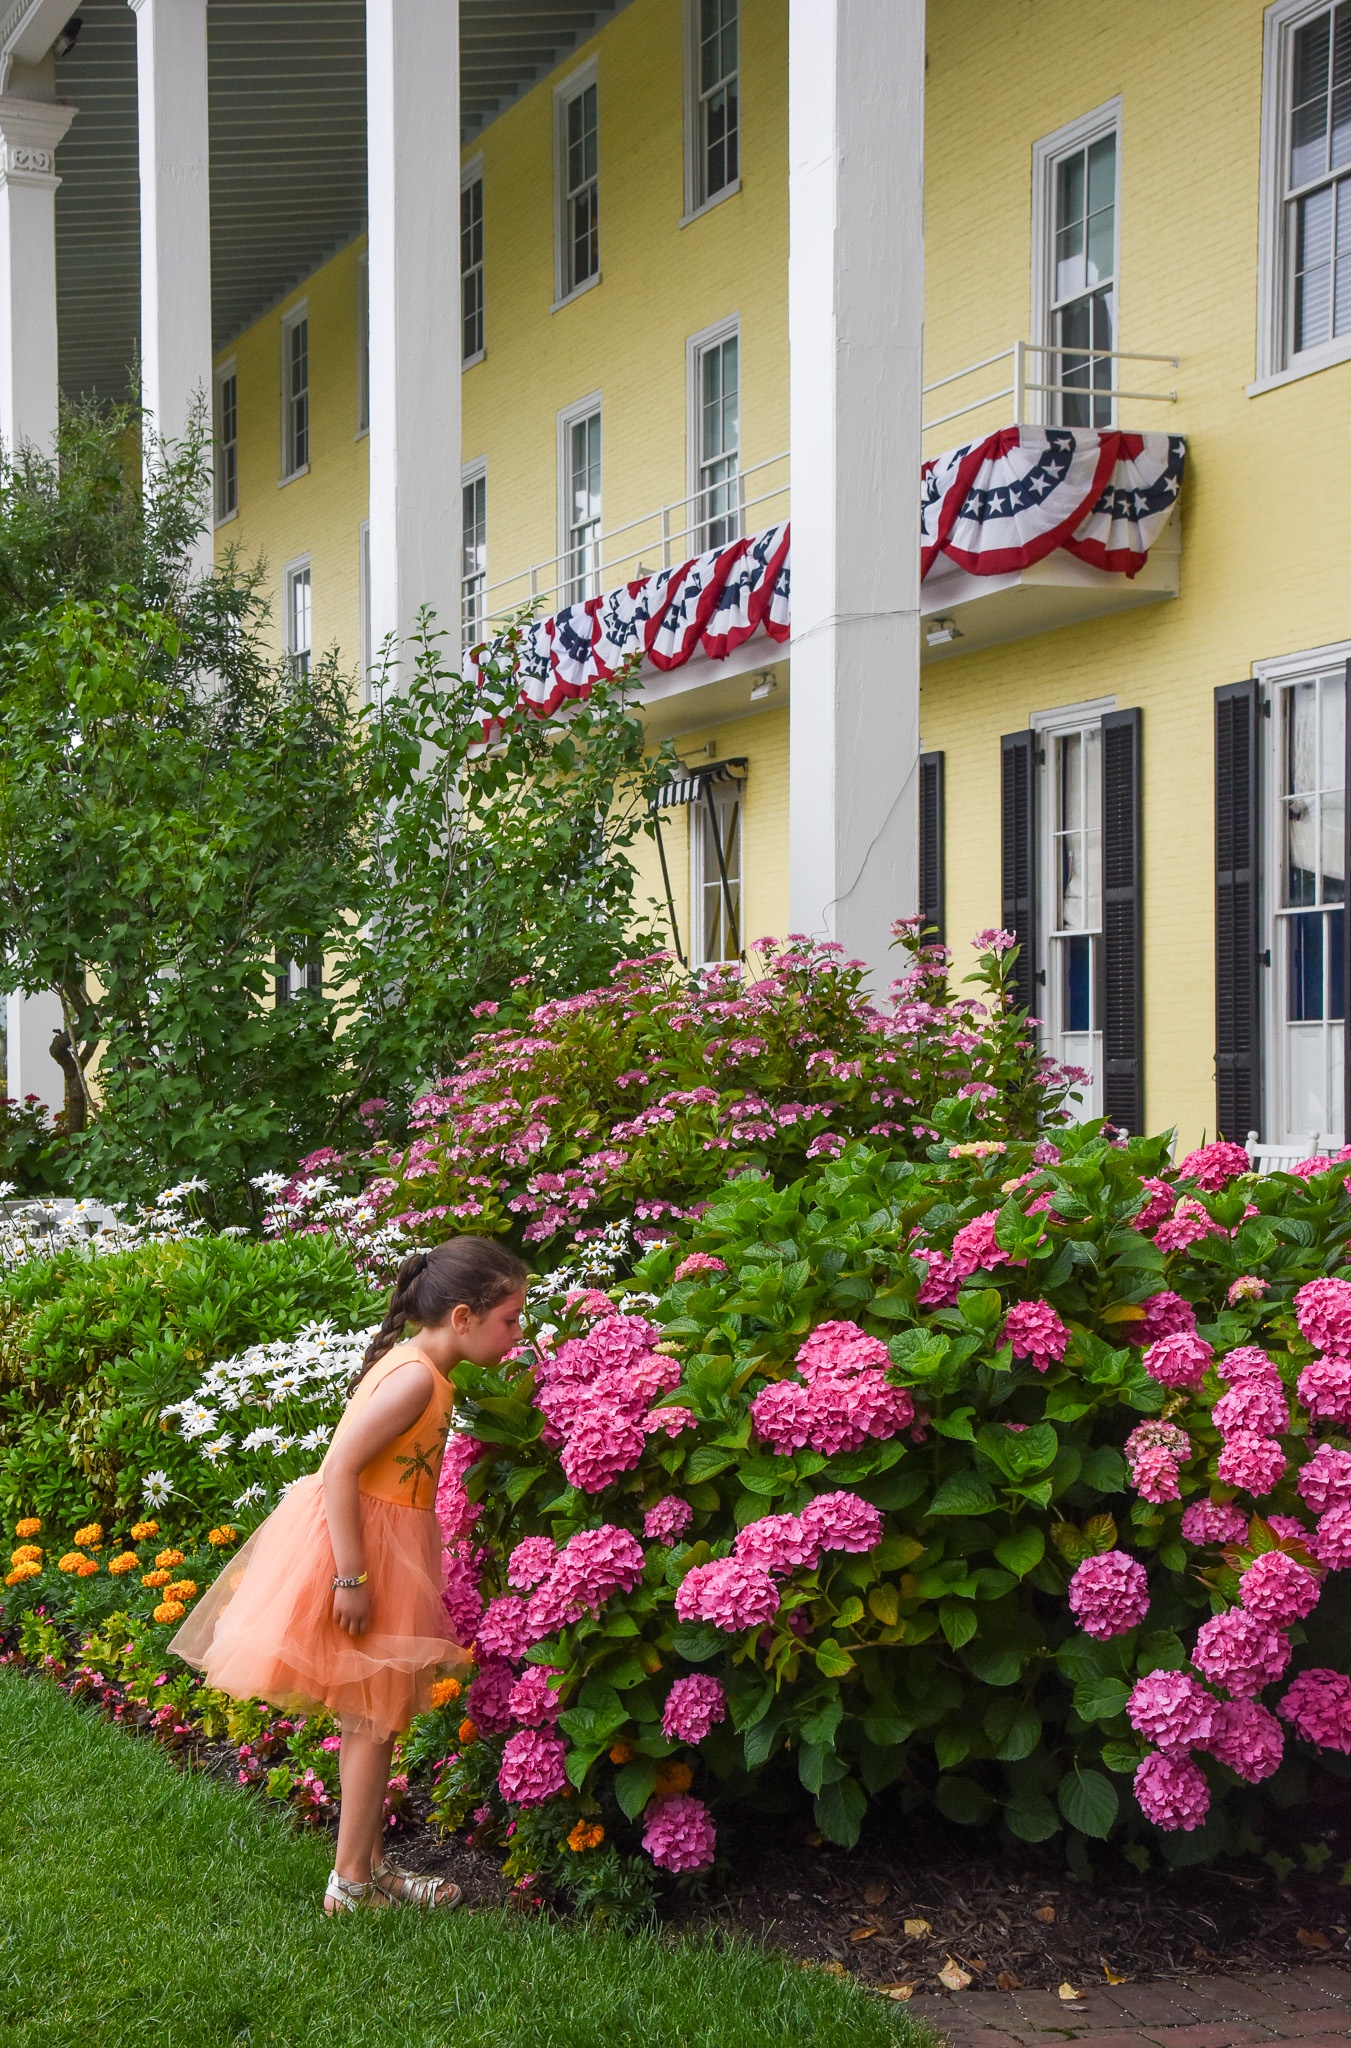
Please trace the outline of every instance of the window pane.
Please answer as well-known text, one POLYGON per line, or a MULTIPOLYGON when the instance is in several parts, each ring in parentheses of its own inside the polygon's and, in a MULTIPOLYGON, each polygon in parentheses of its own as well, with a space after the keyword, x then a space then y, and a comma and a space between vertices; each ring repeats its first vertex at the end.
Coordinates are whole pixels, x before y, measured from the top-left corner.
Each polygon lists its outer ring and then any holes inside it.
POLYGON ((1114 208, 1115 197, 1116 138, 1114 133, 1101 138, 1089 147, 1087 161, 1087 210, 1091 214, 1114 208))
MULTIPOLYGON (((1345 1016, 1345 916, 1340 913, 1333 913, 1326 919, 1326 933, 1328 957, 1327 990, 1327 1014, 1330 1019, 1342 1020, 1345 1016)), ((1325 1126, 1328 1119, 1319 1120, 1325 1126)))
POLYGON ((1344 4, 1337 9, 1332 75, 1330 161, 1331 168, 1337 168, 1351 161, 1351 6, 1344 4))
POLYGON ((1083 290, 1085 281, 1082 221, 1077 221, 1057 231, 1055 253, 1055 295, 1058 300, 1083 290))
POLYGON ((1084 202, 1085 162, 1083 152, 1076 152, 1063 160, 1057 167, 1057 229, 1064 229, 1081 222, 1085 209, 1084 202))
POLYGON ((1298 202, 1295 265, 1295 350, 1303 349, 1326 339, 1330 330, 1332 230, 1335 189, 1329 186, 1298 202))
POLYGON ((1064 940, 1062 947, 1064 984, 1062 993, 1063 1009, 1063 1029, 1072 1032, 1089 1032, 1092 1028, 1092 940, 1086 935, 1064 940))
POLYGON ((1287 920, 1288 942, 1287 1012, 1290 1022, 1321 1020, 1323 1015, 1323 941, 1324 918, 1320 912, 1307 912, 1287 920))
POLYGON ((1292 187, 1299 187, 1327 169, 1328 84, 1331 15, 1326 13, 1297 31, 1294 40, 1290 180, 1292 187))

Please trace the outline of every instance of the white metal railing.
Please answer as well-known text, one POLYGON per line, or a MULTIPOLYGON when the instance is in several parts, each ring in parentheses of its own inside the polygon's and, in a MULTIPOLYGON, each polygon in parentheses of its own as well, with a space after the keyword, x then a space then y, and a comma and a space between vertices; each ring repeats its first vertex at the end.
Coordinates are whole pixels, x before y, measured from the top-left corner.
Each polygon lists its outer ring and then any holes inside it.
POLYGON ((477 594, 477 617, 490 626, 532 606, 547 614, 581 598, 597 594, 660 569, 675 566, 697 554, 789 518, 789 458, 788 451, 738 471, 734 480, 712 484, 602 533, 583 550, 569 549, 484 586, 477 594), (725 506, 729 488, 735 494, 732 506, 725 506))
POLYGON ((924 398, 998 365, 1011 364, 1009 382, 953 409, 924 420, 923 431, 927 433, 985 407, 1011 400, 1014 423, 1022 423, 1026 416, 1028 394, 1074 397, 1091 403, 1104 400, 1149 403, 1177 403, 1178 391, 1130 391, 1113 382, 1099 385, 1095 380, 1098 363, 1149 362, 1181 367, 1178 355, 1074 347, 1056 343, 1030 343, 1019 339, 1010 346, 924 386, 924 398), (1050 381, 1058 363, 1061 375, 1083 372, 1089 381, 1083 383, 1050 381), (1029 376, 1029 359, 1037 359, 1042 372, 1040 379, 1029 376))

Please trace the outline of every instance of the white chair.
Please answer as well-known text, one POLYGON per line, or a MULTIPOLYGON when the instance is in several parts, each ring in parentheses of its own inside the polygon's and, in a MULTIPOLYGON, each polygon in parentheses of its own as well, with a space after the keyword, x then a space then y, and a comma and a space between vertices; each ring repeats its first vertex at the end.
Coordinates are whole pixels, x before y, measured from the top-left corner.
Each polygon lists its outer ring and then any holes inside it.
POLYGON ((1320 1134, 1315 1133, 1293 1137, 1285 1143, 1275 1144, 1261 1143, 1256 1129, 1247 1134, 1246 1147, 1253 1170, 1267 1172, 1289 1172, 1297 1162, 1313 1157, 1319 1150, 1320 1134))

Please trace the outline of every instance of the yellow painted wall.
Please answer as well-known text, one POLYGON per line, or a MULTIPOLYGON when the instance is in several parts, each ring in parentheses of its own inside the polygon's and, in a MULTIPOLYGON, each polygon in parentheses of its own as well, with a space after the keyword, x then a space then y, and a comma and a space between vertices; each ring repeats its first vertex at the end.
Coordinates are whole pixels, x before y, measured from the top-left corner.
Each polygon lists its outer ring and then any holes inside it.
MULTIPOLYGON (((1029 333, 1031 164, 1036 140, 1121 93, 1120 347, 1181 354, 1176 407, 1122 407, 1123 425, 1180 431, 1189 441, 1179 599, 927 667, 921 696, 924 745, 947 753, 948 927, 954 939, 999 920, 999 733, 1024 728, 1032 711, 1106 695, 1143 709, 1147 1118, 1153 1126, 1178 1121, 1184 1144, 1213 1129, 1213 687, 1249 676, 1254 661, 1351 636, 1351 497, 1344 484, 1351 445, 1351 362, 1248 399, 1255 374, 1262 0, 1138 0, 1130 9, 1073 0, 933 0, 928 14, 926 379, 938 377, 1029 333)), ((969 436, 955 426, 941 436, 946 446, 969 436)))

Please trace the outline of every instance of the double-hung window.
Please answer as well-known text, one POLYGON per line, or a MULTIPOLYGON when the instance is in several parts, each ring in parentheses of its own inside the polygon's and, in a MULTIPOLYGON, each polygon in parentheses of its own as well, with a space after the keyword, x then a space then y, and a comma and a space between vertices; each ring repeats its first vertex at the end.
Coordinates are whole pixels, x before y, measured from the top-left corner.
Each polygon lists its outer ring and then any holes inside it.
POLYGON ((1114 102, 1038 143, 1034 153, 1034 231, 1037 247, 1037 275, 1032 383, 1048 384, 1043 418, 1070 427, 1101 428, 1113 425, 1113 351, 1117 349, 1119 110, 1114 102))
POLYGON ((1040 901, 1046 906, 1041 973, 1046 979, 1037 1005, 1042 1010, 1045 1047, 1060 1063, 1083 1070, 1092 1078, 1077 1089, 1070 1105, 1084 1118, 1102 1114, 1102 1033, 1101 1004, 1103 923, 1101 718, 1096 705, 1091 716, 1069 712, 1064 723, 1037 723, 1041 726, 1039 775, 1040 901))
POLYGON ((481 641, 485 633, 484 594, 486 583, 486 469, 481 462, 465 472, 462 484, 462 570, 461 575, 462 645, 468 649, 481 641))
POLYGON ((1257 379, 1297 375, 1351 355, 1351 0, 1333 6, 1314 0, 1278 0, 1266 10, 1263 76, 1262 197, 1259 250, 1257 379))
POLYGON ((739 178, 739 0, 688 0, 689 34, 687 135, 688 139, 687 212, 693 213, 736 186, 739 178))
POLYGON ((282 324, 282 472, 284 481, 308 469, 310 440, 308 322, 307 311, 302 308, 286 316, 282 324))
POLYGON ((214 516, 217 524, 234 517, 238 509, 238 429, 237 374, 232 361, 218 372, 215 381, 215 400, 214 516))
POLYGON ((484 353, 484 282, 483 181, 481 168, 477 164, 465 178, 461 188, 461 291, 462 359, 465 365, 475 361, 484 353))
POLYGON ((311 568, 308 559, 288 565, 284 573, 284 629, 285 651, 295 671, 302 676, 309 673, 312 651, 312 591, 311 568))
POLYGON ((594 398, 560 416, 559 429, 560 457, 561 603, 571 603, 599 594, 601 567, 602 485, 602 426, 600 405, 594 398))
POLYGON ((598 211, 598 102, 595 72, 592 66, 559 89, 555 99, 557 250, 556 298, 560 301, 597 280, 600 274, 598 211))
POLYGON ((739 537, 739 332, 734 322, 695 339, 690 346, 691 371, 692 481, 694 546, 701 552, 724 546, 739 537))
POLYGON ((742 782, 706 783, 690 810, 692 966, 737 959, 741 953, 742 837, 742 782))

